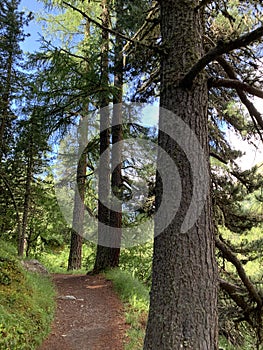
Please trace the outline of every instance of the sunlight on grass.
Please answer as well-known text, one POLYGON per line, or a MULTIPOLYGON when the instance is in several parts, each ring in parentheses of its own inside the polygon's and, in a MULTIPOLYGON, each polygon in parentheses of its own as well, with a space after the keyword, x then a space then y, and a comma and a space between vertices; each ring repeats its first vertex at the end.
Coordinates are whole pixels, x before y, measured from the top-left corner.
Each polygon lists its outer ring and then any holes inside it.
POLYGON ((119 295, 125 306, 125 313, 126 321, 130 326, 127 334, 128 336, 128 343, 125 344, 125 350, 141 350, 143 346, 143 342, 144 338, 148 312, 149 304, 149 291, 139 280, 135 278, 129 273, 118 269, 114 269, 109 271, 105 274, 108 279, 112 280, 114 288, 119 295))

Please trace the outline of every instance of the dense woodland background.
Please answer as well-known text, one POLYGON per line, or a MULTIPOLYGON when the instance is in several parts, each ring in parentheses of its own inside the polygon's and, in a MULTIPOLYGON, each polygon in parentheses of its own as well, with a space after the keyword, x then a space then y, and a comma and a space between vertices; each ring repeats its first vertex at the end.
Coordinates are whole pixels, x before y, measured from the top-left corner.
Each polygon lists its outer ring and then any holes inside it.
MULTIPOLYGON (((95 273, 114 267, 129 271, 149 288, 151 287, 153 242, 130 248, 111 248, 83 239, 85 235, 83 221, 85 211, 99 221, 117 229, 116 240, 121 242, 121 228, 135 226, 153 216, 158 204, 154 199, 162 185, 155 179, 156 163, 141 164, 139 150, 137 160, 127 158, 122 162, 120 147, 116 147, 114 153, 110 154, 110 146, 124 139, 137 138, 158 144, 157 128, 144 126, 135 116, 141 113, 135 110, 129 123, 122 121, 122 106, 111 108, 112 104, 139 102, 158 105, 160 96, 164 100, 163 90, 176 82, 177 77, 171 71, 169 83, 165 80, 162 71, 166 57, 174 44, 161 39, 165 24, 164 15, 170 5, 173 13, 174 1, 133 1, 111 0, 91 1, 44 1, 46 11, 38 14, 20 10, 18 0, 8 0, 0 4, 0 240, 15 246, 19 257, 37 258, 52 270, 80 270, 95 273), (54 187, 54 167, 73 192, 76 180, 81 203, 76 198, 73 206, 72 226, 67 223, 58 204, 54 187), (25 40, 27 24, 33 20, 41 21, 43 28, 39 51, 29 54, 21 51, 20 45, 25 40), (138 190, 142 180, 148 185, 148 197, 143 206, 134 211, 126 209, 133 190, 138 190), (116 212, 109 211, 104 204, 111 186, 123 203, 116 212), (101 154, 106 151, 107 160, 95 179, 95 173, 101 154), (76 170, 69 158, 83 149, 76 170), (112 164, 119 164, 116 168, 111 170, 112 164)), ((186 54, 198 65, 188 64, 187 75, 181 76, 180 89, 190 89, 198 74, 205 80, 208 91, 208 115, 206 128, 208 133, 211 186, 212 219, 219 277, 218 308, 220 342, 230 349, 259 349, 262 344, 262 324, 263 280, 262 265, 263 195, 262 188, 263 162, 244 171, 238 160, 242 153, 231 146, 231 135, 237 135, 251 147, 262 147, 263 116, 253 102, 255 96, 263 98, 262 61, 262 6, 260 1, 194 1, 193 16, 201 11, 204 28, 201 38, 204 61, 200 59, 198 48, 191 47, 186 54)), ((99 223, 97 231, 99 243, 105 233, 99 223)), ((156 161, 157 156, 151 148, 151 158, 156 161)), ((0 284, 4 282, 0 273, 0 284)))

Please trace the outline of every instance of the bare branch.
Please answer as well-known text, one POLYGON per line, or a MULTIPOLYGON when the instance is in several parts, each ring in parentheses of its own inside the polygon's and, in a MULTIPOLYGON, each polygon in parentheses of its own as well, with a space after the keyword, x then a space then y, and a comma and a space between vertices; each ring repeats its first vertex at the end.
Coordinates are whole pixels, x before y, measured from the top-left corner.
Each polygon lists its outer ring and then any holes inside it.
POLYGON ((218 57, 239 48, 244 47, 259 39, 263 36, 263 26, 262 26, 254 30, 235 39, 227 41, 219 41, 216 46, 207 52, 190 70, 184 77, 179 85, 184 88, 191 88, 193 82, 196 77, 207 65, 218 57))

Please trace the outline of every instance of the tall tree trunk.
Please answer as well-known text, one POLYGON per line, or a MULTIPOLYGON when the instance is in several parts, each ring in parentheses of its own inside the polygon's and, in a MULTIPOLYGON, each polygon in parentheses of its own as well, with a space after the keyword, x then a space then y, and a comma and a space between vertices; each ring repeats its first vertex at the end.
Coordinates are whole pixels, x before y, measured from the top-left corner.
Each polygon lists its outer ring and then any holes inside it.
MULTIPOLYGON (((196 164, 190 164, 183 151, 179 148, 177 140, 171 140, 164 132, 159 132, 159 145, 174 161, 180 175, 182 190, 182 196, 179 208, 170 224, 158 235, 158 222, 155 222, 155 233, 152 281, 149 316, 144 346, 144 350, 156 349, 165 350, 171 349, 204 350, 214 350, 218 349, 217 304, 217 270, 214 251, 214 242, 210 195, 208 197, 201 214, 193 226, 184 233, 181 232, 181 226, 185 219, 191 200, 193 188, 193 181, 191 169, 196 164)), ((205 75, 200 73, 191 90, 183 90, 179 84, 184 75, 203 54, 202 35, 204 26, 201 11, 194 10, 200 1, 193 0, 161 0, 161 34, 166 51, 161 58, 161 83, 160 106, 172 112, 191 128, 196 135, 206 155, 207 166, 209 166, 208 147, 207 114, 207 85, 205 75)), ((160 117, 160 130, 172 130, 177 127, 175 117, 161 110, 160 117)), ((162 200, 162 188, 161 179, 157 175, 156 202, 158 208, 162 200)), ((159 151, 157 165, 158 170, 167 167, 159 151)), ((194 155, 196 150, 192 149, 194 155)), ((198 155, 195 161, 198 162, 198 155)))
MULTIPOLYGON (((84 223, 85 207, 84 203, 85 197, 85 189, 87 170, 87 156, 85 152, 79 155, 79 160, 77 170, 77 186, 75 191, 74 200, 74 204, 72 225, 71 236, 70 251, 68 261, 68 270, 76 270, 81 268, 82 264, 82 252, 84 223)), ((82 116, 79 125, 79 151, 82 152, 86 148, 88 140, 88 116, 82 116)), ((90 24, 89 20, 86 20, 85 30, 84 34, 86 38, 83 40, 88 40, 90 36, 90 24)), ((89 68, 88 60, 85 63, 85 69, 88 74, 89 68)), ((89 5, 87 9, 89 11, 89 5)))
MULTIPOLYGON (((83 230, 83 226, 85 210, 84 199, 85 201, 85 193, 86 173, 87 167, 86 152, 81 153, 79 156, 77 171, 77 178, 74 199, 73 220, 72 225, 70 250, 68 262, 68 270, 73 270, 80 269, 82 264, 82 256, 83 230)), ((88 120, 87 115, 81 118, 79 125, 79 147, 80 153, 85 148, 87 144, 88 124, 88 120)))
MULTIPOLYGON (((102 91, 100 105, 100 155, 101 157, 104 153, 103 162, 100 162, 99 173, 98 193, 99 197, 98 208, 98 240, 95 263, 94 266, 93 273, 97 273, 109 267, 113 264, 111 250, 110 241, 106 244, 108 238, 110 240, 108 229, 110 222, 109 197, 110 193, 110 130, 109 101, 108 93, 109 79, 109 34, 107 30, 102 30, 101 66, 101 79, 102 91)), ((105 28, 109 28, 109 11, 108 7, 109 5, 108 0, 102 0, 101 4, 102 8, 102 13, 101 18, 102 24, 105 28)))
MULTIPOLYGON (((114 63, 114 83, 115 91, 113 101, 112 134, 112 144, 115 145, 111 160, 112 168, 111 166, 112 176, 111 183, 113 195, 120 199, 114 205, 110 213, 110 224, 111 228, 115 228, 115 246, 112 250, 113 259, 115 266, 118 266, 120 253, 122 220, 122 147, 121 142, 123 141, 122 120, 122 109, 123 87, 123 57, 122 53, 123 45, 123 41, 118 35, 115 42, 114 63)), ((122 29, 120 21, 123 9, 123 0, 117 0, 115 5, 116 13, 116 31, 121 33, 122 29)))

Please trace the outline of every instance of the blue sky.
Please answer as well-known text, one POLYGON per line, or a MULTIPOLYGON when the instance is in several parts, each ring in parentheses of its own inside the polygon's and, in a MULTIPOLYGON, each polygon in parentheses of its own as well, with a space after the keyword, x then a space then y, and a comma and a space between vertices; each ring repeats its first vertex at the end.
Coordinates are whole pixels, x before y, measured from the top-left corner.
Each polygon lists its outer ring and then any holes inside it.
MULTIPOLYGON (((38 33, 41 33, 41 27, 42 25, 35 20, 32 20, 29 25, 30 26, 23 28, 25 29, 25 33, 30 33, 30 36, 26 38, 24 42, 21 43, 21 47, 24 51, 28 52, 33 52, 39 48, 39 44, 38 41, 40 37, 38 33)), ((24 11, 28 14, 31 10, 34 14, 34 12, 38 12, 43 11, 43 4, 39 2, 36 0, 21 0, 20 6, 19 9, 24 11)))

